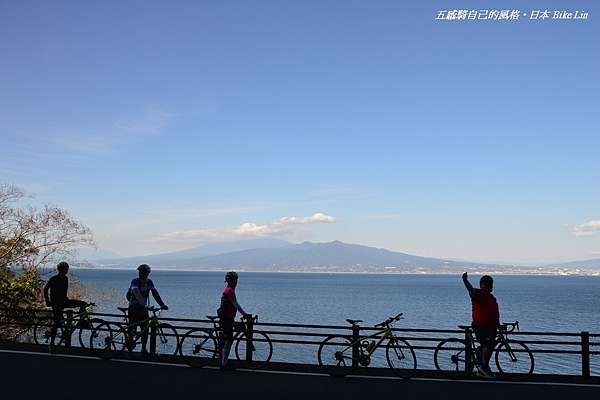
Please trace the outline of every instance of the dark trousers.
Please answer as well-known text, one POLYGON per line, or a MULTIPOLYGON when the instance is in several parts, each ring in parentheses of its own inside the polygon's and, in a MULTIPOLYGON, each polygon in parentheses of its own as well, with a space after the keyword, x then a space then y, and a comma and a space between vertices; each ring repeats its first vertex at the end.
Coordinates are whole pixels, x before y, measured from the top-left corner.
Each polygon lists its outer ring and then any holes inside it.
POLYGON ((149 315, 146 307, 133 306, 129 306, 128 312, 129 324, 132 328, 129 333, 132 338, 136 332, 138 327, 141 329, 142 333, 141 337, 142 345, 142 350, 145 351, 147 350, 148 330, 149 315))
POLYGON ((489 361, 496 343, 497 330, 495 326, 487 327, 483 327, 472 325, 477 340, 480 344, 482 348, 477 353, 478 362, 489 369, 489 361))
POLYGON ((87 304, 85 301, 66 299, 59 302, 55 302, 52 304, 53 320, 53 325, 51 331, 51 344, 54 345, 57 331, 58 327, 62 327, 63 315, 65 308, 78 308, 83 309, 87 304))

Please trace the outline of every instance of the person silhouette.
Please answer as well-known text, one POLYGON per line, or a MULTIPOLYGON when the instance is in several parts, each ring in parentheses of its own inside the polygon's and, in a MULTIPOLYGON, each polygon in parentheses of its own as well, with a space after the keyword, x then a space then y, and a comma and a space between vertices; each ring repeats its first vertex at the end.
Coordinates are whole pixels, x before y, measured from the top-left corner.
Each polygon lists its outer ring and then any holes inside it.
POLYGON ((126 296, 129 303, 128 312, 129 324, 134 327, 130 333, 132 336, 134 332, 139 327, 143 333, 141 337, 142 343, 142 356, 148 356, 147 345, 148 336, 146 327, 149 320, 148 308, 150 291, 156 301, 163 310, 167 310, 168 308, 163 301, 149 276, 151 269, 147 264, 141 264, 138 268, 138 278, 134 278, 131 282, 128 290, 126 296))
POLYGON ((497 331, 499 324, 499 308, 496 298, 492 295, 493 287, 493 279, 490 275, 485 275, 480 278, 480 289, 473 288, 469 281, 467 271, 462 276, 463 282, 469 294, 472 305, 472 327, 477 339, 482 347, 478 355, 477 371, 477 375, 488 378, 493 378, 494 376, 489 366, 489 361, 494 350, 497 331))
POLYGON ((68 298, 68 290, 69 284, 67 274, 69 270, 69 264, 63 261, 57 264, 57 269, 58 273, 50 278, 44 287, 43 291, 46 305, 52 308, 53 318, 53 325, 51 329, 51 336, 49 346, 50 352, 55 352, 55 339, 58 328, 62 325, 64 308, 79 308, 80 313, 84 311, 87 303, 83 301, 68 298))
POLYGON ((222 330, 221 343, 221 350, 220 370, 226 370, 235 369, 234 364, 227 362, 233 341, 233 329, 235 316, 238 310, 245 318, 251 314, 246 313, 237 301, 235 292, 238 282, 238 274, 233 271, 227 273, 225 279, 226 285, 222 293, 220 306, 217 312, 219 319, 219 323, 222 330))

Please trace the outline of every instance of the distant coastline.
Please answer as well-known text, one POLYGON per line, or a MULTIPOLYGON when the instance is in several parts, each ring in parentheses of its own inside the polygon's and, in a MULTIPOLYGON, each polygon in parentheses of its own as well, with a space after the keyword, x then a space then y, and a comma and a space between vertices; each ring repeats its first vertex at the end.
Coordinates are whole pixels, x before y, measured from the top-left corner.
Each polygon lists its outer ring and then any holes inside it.
POLYGON ((502 264, 487 263, 420 256, 368 246, 337 241, 292 243, 280 240, 264 238, 260 239, 223 242, 200 246, 177 252, 112 259, 93 259, 79 263, 82 266, 110 269, 129 268, 145 262, 157 270, 178 271, 228 271, 232 270, 248 272, 334 273, 365 274, 455 275, 466 271, 472 274, 517 275, 600 276, 600 259, 584 260, 552 265, 520 265, 512 263, 502 264))
MULTIPOLYGON (((390 267, 376 270, 353 270, 335 269, 331 267, 315 268, 306 268, 306 269, 290 267, 270 270, 247 268, 235 268, 236 271, 246 273, 287 273, 310 274, 339 274, 362 275, 448 275, 459 275, 466 271, 470 274, 477 275, 489 274, 494 275, 519 276, 577 276, 600 277, 600 271, 596 270, 537 267, 529 269, 518 268, 512 269, 505 269, 467 268, 459 270, 428 270, 423 268, 398 270, 390 267)), ((169 266, 152 265, 153 270, 165 272, 226 272, 232 270, 228 268, 211 268, 213 269, 169 266)), ((135 269, 135 265, 128 266, 122 265, 79 265, 73 262, 72 266, 74 269, 97 270, 117 270, 130 271, 135 269)))

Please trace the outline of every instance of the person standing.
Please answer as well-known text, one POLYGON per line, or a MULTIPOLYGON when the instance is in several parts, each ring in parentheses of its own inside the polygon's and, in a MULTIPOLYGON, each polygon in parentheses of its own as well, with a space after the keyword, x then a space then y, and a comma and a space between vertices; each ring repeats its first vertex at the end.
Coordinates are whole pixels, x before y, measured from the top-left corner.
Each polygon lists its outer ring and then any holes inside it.
POLYGON ((55 352, 55 339, 58 328, 62 325, 64 308, 79 308, 79 312, 83 312, 88 303, 80 300, 68 299, 68 288, 69 284, 67 275, 69 268, 69 264, 65 261, 58 263, 57 268, 58 273, 50 278, 44 287, 43 291, 46 305, 52 308, 53 318, 53 325, 51 329, 51 336, 49 346, 51 352, 55 352))
POLYGON ((139 326, 143 333, 141 337, 142 341, 142 355, 148 356, 147 345, 148 336, 146 327, 149 319, 148 309, 149 303, 149 296, 150 291, 162 310, 167 310, 168 308, 163 301, 149 276, 151 269, 147 264, 142 264, 137 268, 139 277, 132 280, 127 293, 127 298, 129 302, 128 312, 129 324, 134 325, 134 331, 129 333, 133 335, 139 326))
POLYGON ((221 352, 220 369, 225 370, 236 369, 228 360, 229 355, 233 341, 233 337, 234 319, 238 310, 245 318, 251 315, 246 313, 237 301, 235 292, 238 282, 238 274, 233 271, 226 273, 225 280, 226 284, 221 297, 220 306, 217 312, 219 319, 219 323, 222 330, 221 345, 221 352))
POLYGON ((469 283, 467 272, 462 275, 463 282, 469 294, 472 305, 472 327, 477 339, 480 343, 481 347, 478 356, 477 372, 479 376, 490 378, 495 377, 489 366, 489 361, 496 343, 496 339, 497 329, 499 325, 499 308, 496 298, 492 295, 493 287, 493 279, 490 275, 485 275, 480 278, 480 288, 476 289, 469 283))

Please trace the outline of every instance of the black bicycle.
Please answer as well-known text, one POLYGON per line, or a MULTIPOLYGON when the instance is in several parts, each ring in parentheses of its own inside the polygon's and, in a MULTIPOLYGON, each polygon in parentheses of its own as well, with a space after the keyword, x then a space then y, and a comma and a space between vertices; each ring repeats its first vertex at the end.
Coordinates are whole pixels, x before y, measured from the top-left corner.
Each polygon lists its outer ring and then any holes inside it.
MULTIPOLYGON (((478 363, 480 348, 475 340, 472 326, 459 325, 458 328, 465 330, 465 339, 454 338, 442 340, 434 351, 434 360, 437 370, 447 377, 454 379, 460 379, 469 376, 478 363)), ((500 374, 504 377, 514 379, 527 379, 534 371, 534 358, 532 353, 525 343, 508 338, 508 334, 519 329, 519 321, 512 323, 505 323, 500 325, 496 338, 495 357, 495 364, 500 374)))
MULTIPOLYGON (((57 329, 54 345, 59 346, 62 344, 67 333, 72 336, 78 330, 78 339, 80 347, 85 348, 89 346, 89 339, 93 329, 105 321, 99 318, 92 318, 90 308, 94 307, 95 303, 88 303, 83 311, 73 313, 72 325, 68 328, 65 324, 65 319, 62 317, 61 324, 57 329)), ((33 328, 33 337, 36 344, 48 345, 51 340, 51 331, 54 324, 52 311, 48 310, 44 315, 37 320, 33 328)))
MULTIPOLYGON (((219 326, 219 317, 215 316, 206 316, 213 323, 213 328, 193 328, 186 333, 182 338, 180 342, 179 353, 187 364, 193 367, 203 367, 220 358, 223 341, 222 336, 222 330, 219 326)), ((251 368, 262 368, 267 365, 272 356, 273 348, 271 340, 266 333, 253 330, 251 340, 248 336, 246 325, 246 318, 242 317, 241 322, 236 322, 234 326, 235 331, 233 339, 235 354, 237 360, 246 360, 248 362, 247 366, 251 368), (251 360, 246 359, 247 351, 250 350, 251 360)), ((258 316, 251 317, 254 324, 258 321, 258 316)))

